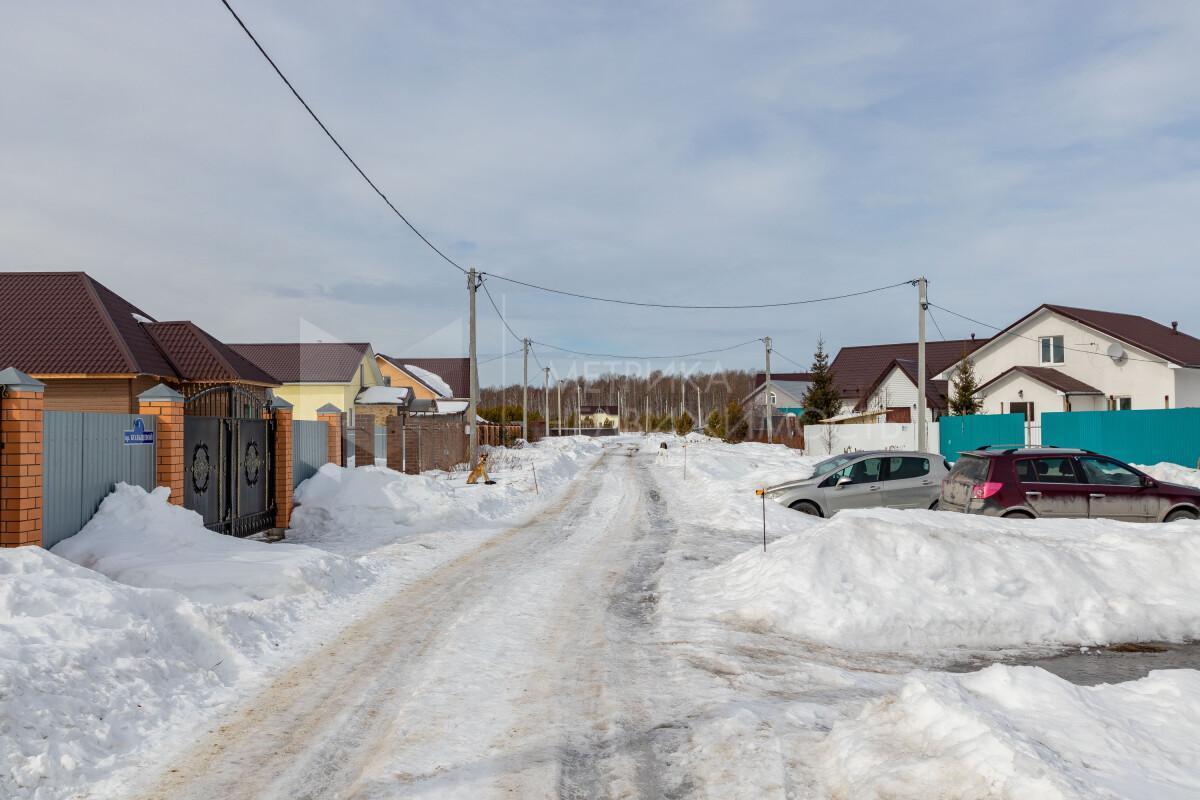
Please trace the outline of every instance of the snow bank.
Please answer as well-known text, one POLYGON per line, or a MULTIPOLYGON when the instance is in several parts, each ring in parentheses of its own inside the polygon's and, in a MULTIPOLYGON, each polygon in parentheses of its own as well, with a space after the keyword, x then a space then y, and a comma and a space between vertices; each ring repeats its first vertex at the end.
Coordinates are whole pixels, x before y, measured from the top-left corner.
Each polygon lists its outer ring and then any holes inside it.
POLYGON ((1154 478, 1165 482, 1197 487, 1200 487, 1200 470, 1187 468, 1171 462, 1162 462, 1152 465, 1133 465, 1138 469, 1154 478))
POLYGON ((328 463, 296 489, 296 500, 299 504, 292 518, 291 540, 318 543, 323 547, 354 549, 383 546, 418 531, 499 520, 531 506, 542 496, 561 487, 599 455, 604 446, 597 440, 586 437, 552 438, 520 448, 490 448, 489 471, 496 484, 467 486, 465 473, 432 472, 421 475, 408 475, 382 467, 347 469, 328 463))
POLYGON ((41 549, 28 547, 0 551, 0 797, 66 797, 91 786, 111 771, 116 753, 126 757, 152 744, 161 728, 185 723, 199 711, 222 698, 224 688, 238 680, 248 664, 204 611, 177 592, 127 587, 41 549))
POLYGON ((315 591, 343 594, 358 590, 370 577, 362 562, 301 545, 281 543, 271 544, 215 534, 205 528, 198 513, 168 503, 169 489, 162 486, 148 493, 143 488, 122 483, 110 494, 80 533, 57 544, 52 552, 130 586, 173 589, 198 602, 226 605, 315 591))
POLYGON ((1195 770, 1196 744, 1200 739, 1200 672, 1192 670, 1155 671, 1142 680, 1112 685, 1078 687, 1038 668, 995 665, 974 674, 913 673, 899 692, 868 704, 857 718, 836 724, 822 749, 820 770, 827 796, 835 798, 1003 798, 1007 799, 1120 797, 1164 800, 1200 797, 1200 774, 1195 770))
POLYGON ((750 550, 696 579, 710 614, 728 615, 746 624, 849 650, 897 650, 911 652, 953 648, 1004 648, 1036 643, 1090 644, 1145 640, 1179 640, 1200 636, 1200 523, 1182 522, 1163 527, 1098 520, 1007 520, 942 512, 875 509, 843 512, 771 544, 769 551, 750 550))

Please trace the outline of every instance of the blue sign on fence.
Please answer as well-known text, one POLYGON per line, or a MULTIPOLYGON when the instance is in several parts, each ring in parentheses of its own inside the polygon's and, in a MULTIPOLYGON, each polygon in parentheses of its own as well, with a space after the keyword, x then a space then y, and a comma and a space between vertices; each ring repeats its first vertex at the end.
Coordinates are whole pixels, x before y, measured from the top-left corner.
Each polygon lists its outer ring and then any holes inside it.
POLYGON ((135 420, 133 429, 124 431, 123 438, 125 445, 150 445, 155 443, 155 432, 145 430, 143 421, 140 418, 135 420))

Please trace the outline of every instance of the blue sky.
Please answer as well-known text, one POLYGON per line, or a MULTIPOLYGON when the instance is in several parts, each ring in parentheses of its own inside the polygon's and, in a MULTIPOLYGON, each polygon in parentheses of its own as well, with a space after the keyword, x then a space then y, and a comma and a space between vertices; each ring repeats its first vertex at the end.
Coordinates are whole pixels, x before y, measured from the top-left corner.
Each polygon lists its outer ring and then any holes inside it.
MULTIPOLYGON (((359 161, 422 230, 463 264, 576 291, 673 302, 759 302, 843 293, 927 274, 933 302, 1002 326, 1044 301, 1139 313, 1198 333, 1200 176, 1200 5, 1193 3, 605 3, 241 3, 235 7, 359 161)), ((0 31, 0 248, 6 269, 84 269, 160 319, 190 318, 224 340, 368 339, 379 351, 434 356, 464 352, 465 283, 419 243, 359 180, 268 69, 218 1, 194 3, 15 4, 0 31)), ((780 351, 806 363, 819 334, 832 346, 915 339, 915 296, 910 288, 802 309, 730 312, 644 311, 557 298, 492 282, 517 332, 572 349, 616 353, 683 353, 771 335, 780 351)), ((515 348, 482 300, 480 352, 491 355, 515 348)), ((987 331, 942 313, 936 318, 947 338, 987 331)), ((720 356, 724 366, 757 366, 762 351, 751 347, 720 356)), ((502 360, 484 366, 485 383, 500 380, 502 360)))

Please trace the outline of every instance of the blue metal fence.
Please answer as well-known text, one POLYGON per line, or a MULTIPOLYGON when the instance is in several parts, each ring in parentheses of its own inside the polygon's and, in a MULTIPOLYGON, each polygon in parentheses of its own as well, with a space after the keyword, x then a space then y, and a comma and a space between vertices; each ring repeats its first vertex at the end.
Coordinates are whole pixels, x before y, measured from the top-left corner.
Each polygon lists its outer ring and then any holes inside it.
MULTIPOLYGON (((155 487, 155 444, 126 444, 125 432, 135 430, 135 422, 140 419, 145 433, 156 431, 156 417, 121 414, 48 411, 43 414, 43 546, 48 548, 78 532, 95 513, 100 503, 112 490, 117 482, 136 484, 150 491, 155 487)), ((130 442, 148 437, 131 436, 130 442)))
POLYGON ((948 461, 956 461, 960 452, 977 448, 984 445, 1008 445, 1023 446, 1025 442, 1025 417, 1021 414, 942 416, 939 421, 940 452, 948 461))
POLYGON ((328 461, 328 425, 324 421, 293 421, 293 483, 295 487, 316 473, 319 468, 328 461))
POLYGON ((1042 444, 1047 445, 1082 448, 1105 454, 1130 463, 1151 464, 1165 461, 1196 468, 1200 453, 1200 408, 1042 413, 1042 444))

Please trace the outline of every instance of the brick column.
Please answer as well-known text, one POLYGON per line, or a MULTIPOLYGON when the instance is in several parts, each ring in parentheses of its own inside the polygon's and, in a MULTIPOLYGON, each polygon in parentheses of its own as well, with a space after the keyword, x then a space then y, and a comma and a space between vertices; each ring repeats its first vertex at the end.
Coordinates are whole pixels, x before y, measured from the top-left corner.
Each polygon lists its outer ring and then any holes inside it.
POLYGON ((294 495, 293 473, 293 405, 276 396, 271 402, 270 407, 275 425, 272 453, 273 457, 274 479, 273 494, 276 508, 275 527, 285 530, 289 527, 294 495))
POLYGON ((0 520, 0 548, 42 544, 43 498, 43 398, 44 384, 12 367, 0 371, 0 448, 0 520))
POLYGON ((156 485, 170 488, 169 502, 176 505, 183 505, 185 464, 184 443, 184 397, 169 386, 161 383, 138 395, 139 406, 138 415, 156 416, 156 485))
POLYGON ((317 420, 327 423, 327 462, 340 466, 344 466, 342 454, 342 411, 333 404, 326 404, 317 410, 317 420))

